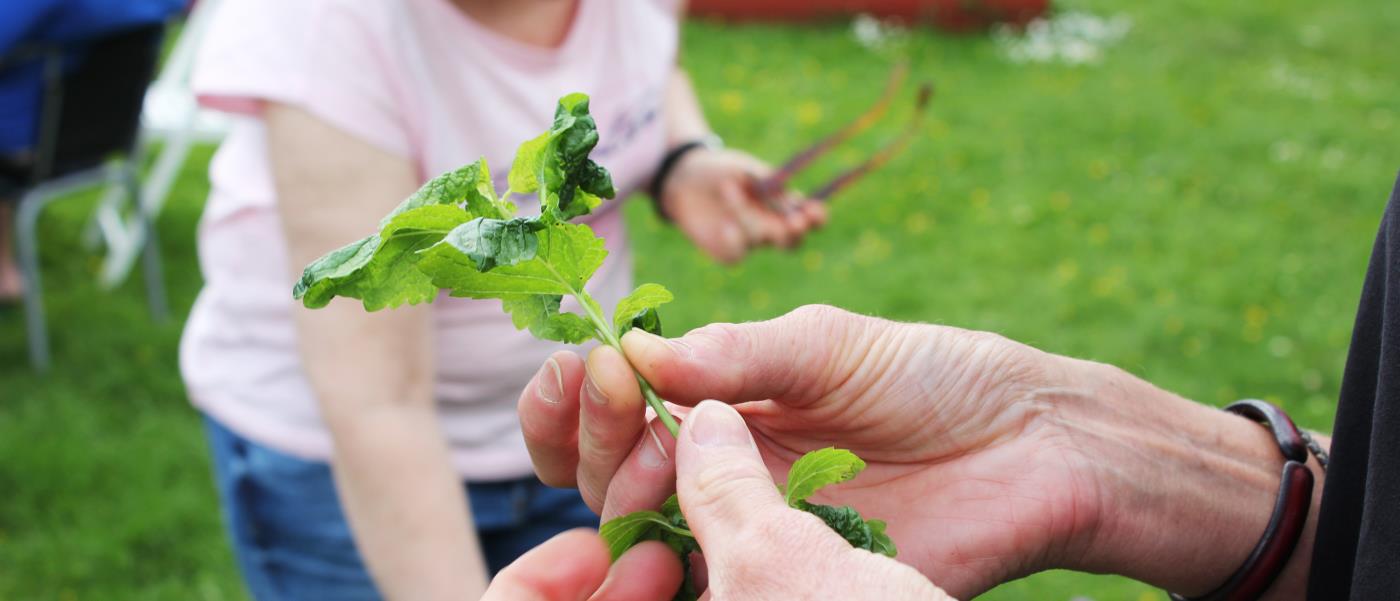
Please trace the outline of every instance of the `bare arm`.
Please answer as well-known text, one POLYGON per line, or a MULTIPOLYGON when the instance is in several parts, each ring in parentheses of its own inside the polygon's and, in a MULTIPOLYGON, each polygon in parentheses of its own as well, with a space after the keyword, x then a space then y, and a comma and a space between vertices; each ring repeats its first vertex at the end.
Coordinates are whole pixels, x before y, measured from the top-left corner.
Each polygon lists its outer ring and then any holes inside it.
MULTIPOLYGON (((464 491, 451 467, 446 446, 440 434, 433 394, 433 358, 428 308, 419 306, 367 314, 356 302, 339 298, 324 309, 295 311, 302 360, 337 448, 332 462, 339 495, 355 535, 356 544, 382 593, 388 598, 420 600, 477 598, 486 588, 486 570, 472 526, 464 491)), ((336 129, 299 109, 273 104, 266 110, 269 149, 292 274, 325 252, 355 240, 418 186, 413 165, 336 129)))
POLYGON ((667 148, 687 141, 702 138, 713 133, 705 118, 690 78, 683 68, 677 66, 669 79, 665 99, 665 121, 667 148))

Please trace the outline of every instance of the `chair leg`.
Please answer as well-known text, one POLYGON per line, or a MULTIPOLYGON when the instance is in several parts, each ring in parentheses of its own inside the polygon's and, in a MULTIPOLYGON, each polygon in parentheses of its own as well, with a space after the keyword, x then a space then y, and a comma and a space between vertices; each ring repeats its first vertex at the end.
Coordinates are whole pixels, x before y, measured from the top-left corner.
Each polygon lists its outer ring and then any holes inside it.
POLYGON ((160 256, 158 235, 154 219, 142 197, 142 187, 136 173, 136 164, 128 159, 123 166, 123 181, 142 229, 143 276, 145 281, 148 304, 153 320, 163 324, 169 317, 168 304, 163 279, 162 261, 160 256))
POLYGON ((16 212, 14 228, 20 269, 25 283, 24 299, 28 342, 31 364, 36 371, 46 372, 51 364, 50 350, 43 305, 37 239, 38 217, 45 202, 44 196, 36 191, 30 191, 21 198, 16 212))

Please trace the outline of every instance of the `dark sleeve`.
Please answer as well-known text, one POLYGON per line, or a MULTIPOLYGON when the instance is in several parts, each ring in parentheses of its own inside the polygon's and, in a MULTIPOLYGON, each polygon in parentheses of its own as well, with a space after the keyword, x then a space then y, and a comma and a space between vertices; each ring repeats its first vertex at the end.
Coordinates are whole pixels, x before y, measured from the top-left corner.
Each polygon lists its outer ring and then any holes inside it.
POLYGON ((1400 599, 1400 179, 1382 219, 1362 293, 1342 385, 1309 580, 1309 600, 1363 600, 1400 599))

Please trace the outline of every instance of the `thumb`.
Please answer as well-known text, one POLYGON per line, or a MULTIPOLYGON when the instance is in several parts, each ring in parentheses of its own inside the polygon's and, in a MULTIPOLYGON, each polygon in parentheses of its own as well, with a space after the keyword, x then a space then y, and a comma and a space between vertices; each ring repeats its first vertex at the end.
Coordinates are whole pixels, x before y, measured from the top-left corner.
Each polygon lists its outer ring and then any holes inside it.
POLYGON ((710 559, 732 557, 737 553, 752 551, 753 537, 742 544, 736 542, 736 534, 755 535, 789 518, 788 510, 759 454, 751 435, 742 418, 734 408, 716 401, 704 401, 686 417, 677 445, 677 491, 683 512, 692 531, 710 559))
POLYGON ((841 383, 851 380, 861 367, 861 358, 879 343, 882 336, 897 326, 893 322, 864 316, 828 306, 813 305, 799 308, 778 318, 762 322, 738 324, 712 324, 692 331, 680 338, 669 340, 634 329, 622 338, 622 347, 630 362, 661 396, 675 403, 692 405, 706 399, 723 399, 731 404, 772 398, 794 407, 817 401, 841 383))

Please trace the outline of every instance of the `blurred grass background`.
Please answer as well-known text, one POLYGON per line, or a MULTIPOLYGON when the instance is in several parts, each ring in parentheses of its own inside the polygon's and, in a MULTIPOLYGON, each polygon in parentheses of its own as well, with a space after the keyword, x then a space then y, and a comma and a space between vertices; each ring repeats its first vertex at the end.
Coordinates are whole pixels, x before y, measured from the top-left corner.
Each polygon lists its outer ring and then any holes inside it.
MULTIPOLYGON (((1280 402, 1306 427, 1328 431, 1362 277, 1374 232, 1400 162, 1400 87, 1392 40, 1400 27, 1400 5, 1385 0, 1129 3, 1076 0, 1060 6, 1131 18, 1134 28, 1095 65, 1016 64, 989 38, 914 34, 904 46, 916 77, 935 80, 939 89, 922 134, 906 153, 835 200, 831 225, 791 253, 764 251, 733 269, 714 265, 653 217, 644 201, 629 204, 639 280, 663 282, 680 299, 665 311, 670 332, 710 322, 764 319, 805 303, 830 303, 864 313, 996 331, 1051 351, 1114 363, 1176 392, 1212 405, 1251 395, 1280 402)), ((20 308, 0 306, 0 599, 240 599, 239 581, 221 533, 200 422, 186 402, 175 364, 180 322, 152 325, 136 277, 112 294, 96 290, 97 258, 82 250, 77 237, 94 198, 59 205, 43 220, 44 274, 57 367, 47 378, 29 372, 20 308)), ((686 29, 684 55, 714 125, 729 143, 776 161, 867 107, 882 87, 892 59, 858 44, 846 22, 801 28, 692 23, 686 29)), ((205 170, 212 148, 192 155, 160 221, 172 302, 183 317, 200 286, 193 233, 207 190, 205 170)), ((1158 590, 1119 578, 1052 572, 1005 585, 983 600, 1165 600, 1158 590)), ((859 158, 902 125, 899 112, 797 181, 810 186, 859 158)))

